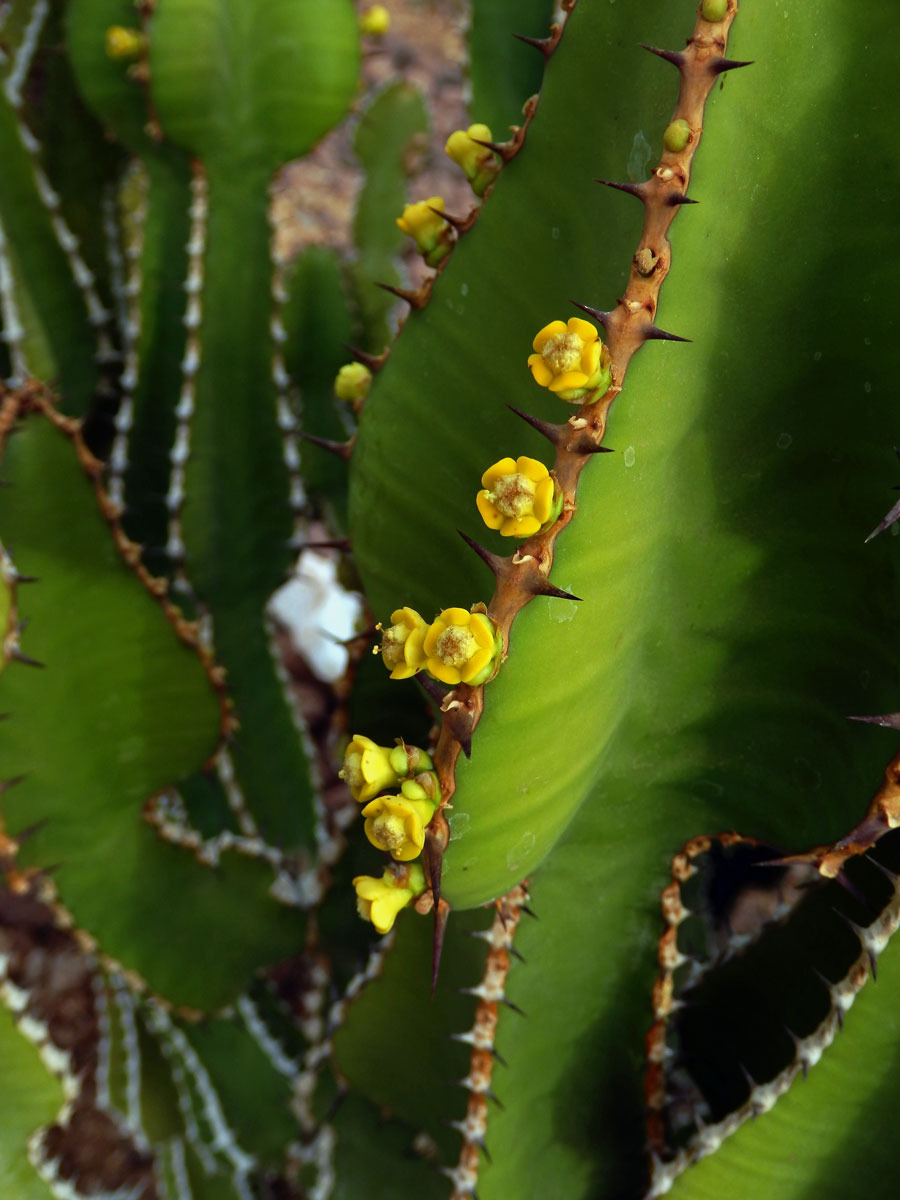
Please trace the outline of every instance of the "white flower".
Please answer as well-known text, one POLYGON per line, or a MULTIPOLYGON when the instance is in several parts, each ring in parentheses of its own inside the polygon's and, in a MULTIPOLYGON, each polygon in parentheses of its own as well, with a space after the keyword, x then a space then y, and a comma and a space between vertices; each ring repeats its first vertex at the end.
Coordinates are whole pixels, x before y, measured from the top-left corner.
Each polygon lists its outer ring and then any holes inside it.
POLYGON ((339 643, 355 635, 363 612, 363 603, 360 594, 346 590, 337 579, 337 562, 332 558, 312 550, 303 550, 294 577, 273 594, 268 605, 269 612, 286 628, 293 643, 316 677, 324 682, 334 683, 345 674, 350 657, 347 648, 339 643))

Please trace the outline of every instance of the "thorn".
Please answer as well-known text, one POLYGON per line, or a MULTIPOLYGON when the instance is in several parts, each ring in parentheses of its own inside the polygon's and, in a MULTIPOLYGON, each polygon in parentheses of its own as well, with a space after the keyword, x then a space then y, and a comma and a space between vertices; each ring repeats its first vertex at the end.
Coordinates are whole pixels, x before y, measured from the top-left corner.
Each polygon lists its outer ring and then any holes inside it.
POLYGON ((376 281, 376 286, 394 295, 410 304, 411 308, 422 309, 427 304, 431 289, 430 284, 417 289, 405 289, 376 281))
POLYGON ((613 312, 601 311, 589 306, 584 305, 571 299, 570 303, 595 319, 608 330, 609 321, 613 312))
POLYGON ((866 544, 872 540, 880 533, 900 519, 900 501, 898 501, 890 510, 884 518, 866 538, 864 544, 866 544))
POLYGON ((471 734, 462 738, 456 738, 458 740, 464 755, 467 760, 471 760, 471 734))
POLYGON ((440 707, 449 689, 444 687, 437 681, 426 675, 419 674, 415 677, 418 684, 435 703, 440 707))
POLYGON ((463 540, 486 564, 496 577, 503 575, 508 567, 508 559, 493 553, 458 528, 457 532, 463 540))
POLYGON ((355 440, 355 435, 345 442, 337 442, 302 431, 298 435, 304 440, 334 454, 346 462, 350 460, 355 440))
POLYGON ((498 1052, 494 1046, 490 1046, 490 1052, 495 1061, 504 1067, 508 1069, 508 1061, 498 1052))
POLYGON ((505 1110, 505 1105, 501 1102, 492 1089, 488 1088, 482 1094, 486 1096, 496 1104, 501 1111, 505 1110))
POLYGON ((366 366, 374 373, 380 370, 390 353, 390 348, 385 349, 381 355, 373 355, 357 347, 350 343, 344 342, 342 344, 352 357, 366 366))
POLYGON ((690 204, 697 204, 700 202, 681 193, 676 193, 671 194, 666 201, 666 204, 671 207, 690 204))
POLYGON ((18 645, 14 644, 7 652, 8 658, 13 661, 16 661, 25 665, 40 668, 44 668, 45 664, 31 657, 23 652, 18 645))
POLYGON ((24 774, 0 781, 0 796, 23 781, 28 776, 24 774))
POLYGON ((431 988, 431 996, 434 997, 436 988, 447 923, 451 907, 445 899, 441 898, 436 901, 434 912, 433 952, 432 961, 431 988))
POLYGON ((742 1062, 738 1061, 738 1065, 742 1073, 752 1092, 756 1089, 758 1085, 756 1081, 742 1062))
POLYGON ((553 444, 557 446, 564 426, 544 421, 510 404, 506 404, 509 409, 534 428, 553 444))
POLYGON ((536 920, 539 919, 536 913, 528 906, 522 905, 519 910, 536 920))
POLYGON ((519 950, 511 945, 507 947, 507 952, 519 961, 525 964, 526 960, 519 950))
POLYGON ((467 217, 463 218, 459 218, 451 215, 441 209, 428 205, 430 210, 442 218, 458 232, 463 233, 468 231, 473 225, 477 215, 477 209, 473 209, 467 217))
POLYGON ((548 581, 543 579, 539 582, 534 582, 530 590, 533 594, 556 598, 566 599, 581 602, 582 598, 566 591, 553 585, 548 581))
POLYGON ((27 584, 40 582, 38 577, 26 575, 16 572, 14 582, 17 584, 27 584))
POLYGON ((597 178, 594 181, 610 188, 618 190, 634 196, 643 202, 646 202, 646 184, 639 184, 618 182, 597 178))
POLYGON ((643 331, 645 341, 652 340, 659 340, 690 343, 692 339, 686 338, 660 329, 652 323, 643 331))
POLYGON ((851 715, 846 718, 849 720, 856 721, 862 723, 868 723, 900 730, 900 712, 869 716, 851 715))
POLYGON ((870 907, 865 897, 858 887, 852 883, 842 868, 834 877, 834 881, 844 888, 852 898, 858 902, 864 908, 870 907))
POLYGON ((710 64, 710 69, 716 76, 727 71, 753 65, 753 60, 741 61, 722 58, 710 64))
POLYGON ((470 140, 490 150, 498 155, 504 163, 511 161, 518 152, 518 147, 515 142, 505 143, 499 143, 491 141, 486 141, 472 137, 470 140))
POLYGON ((881 862, 870 856, 866 856, 868 861, 882 873, 892 884, 896 884, 900 877, 881 862))
POLYGON ((681 70, 685 62, 685 55, 681 52, 677 52, 665 50, 642 43, 639 43, 640 47, 672 64, 681 70))
POLYGON ((512 1011, 523 1017, 526 1016, 525 1012, 517 1005, 505 997, 502 997, 500 1002, 512 1011))
POLYGON ((512 35, 518 40, 539 50, 544 55, 545 59, 550 57, 552 53, 551 38, 534 38, 516 33, 512 35))
MULTIPOLYGON (((17 832, 14 839, 16 843, 20 845, 29 840, 48 824, 47 819, 42 819, 37 821, 17 832)), ((21 776, 16 779, 9 782, 6 786, 11 786, 25 778, 25 776, 21 776)))

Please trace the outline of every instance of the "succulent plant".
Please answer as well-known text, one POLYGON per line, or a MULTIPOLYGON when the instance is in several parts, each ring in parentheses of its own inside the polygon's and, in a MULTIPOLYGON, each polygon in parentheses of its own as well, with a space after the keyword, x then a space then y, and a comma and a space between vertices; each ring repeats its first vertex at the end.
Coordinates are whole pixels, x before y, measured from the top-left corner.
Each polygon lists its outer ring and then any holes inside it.
MULTIPOLYGON (((68 1194, 172 1198, 604 1198, 894 1195, 889 1133, 895 1083, 898 891, 897 618, 891 352, 898 315, 889 277, 896 250, 892 17, 886 8, 788 0, 565 4, 472 0, 469 123, 445 147, 472 189, 471 212, 405 190, 408 160, 428 124, 421 94, 402 79, 359 99, 360 25, 350 1, 14 0, 0 7, 0 373, 2 686, 0 956, 3 1001, 0 1177, 16 1200, 68 1194), (269 601, 321 529, 373 616, 315 728, 297 702, 269 601), (364 173, 350 255, 316 244, 291 263, 275 253, 270 200, 274 173, 347 119, 364 173), (407 287, 394 264, 408 234, 430 271, 407 287), (393 340, 396 296, 408 309, 393 340)), ((362 37, 390 38, 382 13, 366 11, 362 37)))

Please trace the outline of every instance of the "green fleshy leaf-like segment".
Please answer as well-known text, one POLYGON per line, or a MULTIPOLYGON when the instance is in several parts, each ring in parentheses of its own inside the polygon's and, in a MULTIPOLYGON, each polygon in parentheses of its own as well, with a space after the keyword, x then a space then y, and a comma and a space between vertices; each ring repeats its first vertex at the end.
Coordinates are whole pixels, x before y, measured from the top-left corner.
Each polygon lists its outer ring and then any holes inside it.
POLYGON ((525 101, 540 89, 544 64, 538 51, 515 38, 515 34, 542 39, 549 34, 554 5, 546 0, 474 0, 468 37, 470 58, 469 69, 472 92, 470 111, 472 121, 487 124, 498 141, 506 140, 509 124, 522 124, 522 107, 525 101))
POLYGON ((744 1125, 713 1154, 676 1181, 670 1193, 675 1200, 712 1200, 726 1194, 738 1200, 752 1200, 759 1195, 785 1200, 816 1196, 826 1200, 840 1200, 858 1190, 879 1200, 892 1196, 894 1148, 890 1135, 900 1093, 900 1037, 896 1017, 900 983, 900 947, 891 943, 878 959, 878 986, 865 986, 845 1019, 843 1036, 837 1038, 819 1063, 781 1099, 773 1110, 744 1125))
POLYGON ((382 289, 373 287, 373 283, 396 285, 400 282, 394 261, 406 238, 396 224, 408 199, 407 190, 410 159, 428 131, 428 117, 421 92, 409 83, 397 82, 384 89, 369 106, 361 118, 355 137, 354 148, 365 172, 365 181, 358 201, 353 231, 358 254, 350 269, 356 293, 362 329, 361 348, 379 354, 392 339, 387 318, 395 304, 394 298, 382 289))
POLYGON ((412 1196, 419 1200, 446 1200, 449 1184, 434 1170, 434 1164, 416 1153, 413 1142, 419 1130, 417 1120, 405 1127, 396 1121, 387 1121, 378 1109, 358 1095, 351 1093, 342 1103, 332 1123, 336 1139, 334 1200, 394 1200, 412 1196))
POLYGON ((38 1049, 22 1036, 10 1014, 0 1005, 0 1057, 3 1063, 4 1082, 0 1102, 0 1187, 3 1195, 22 1200, 50 1200, 53 1194, 48 1185, 39 1177, 28 1156, 28 1140, 43 1127, 53 1122, 64 1104, 61 1084, 50 1075, 40 1058, 38 1049))
POLYGON ((270 233, 265 206, 266 180, 260 174, 237 177, 214 174, 209 179, 203 306, 194 409, 190 427, 191 453, 186 465, 182 524, 190 581, 212 615, 217 656, 227 668, 229 687, 242 728, 233 753, 237 776, 262 833, 286 846, 314 846, 316 829, 310 769, 271 651, 262 611, 272 592, 283 582, 291 561, 292 516, 289 478, 277 416, 275 388, 272 381, 270 233))
POLYGON ((337 1066, 353 1087, 418 1128, 424 1129, 439 1143, 446 1161, 455 1155, 458 1138, 446 1129, 446 1117, 462 1118, 467 1094, 456 1082, 468 1074, 469 1047, 451 1040, 451 1035, 471 1029, 475 1000, 458 992, 480 983, 485 955, 480 942, 470 935, 490 926, 490 914, 483 911, 457 915, 448 926, 440 983, 433 1000, 430 996, 431 923, 410 912, 401 914, 397 922, 396 943, 385 959, 381 975, 352 1002, 344 1025, 336 1031, 333 1041, 337 1066))
MULTIPOLYGON (((587 601, 553 636, 554 601, 537 600, 519 616, 507 671, 518 671, 515 652, 531 638, 552 636, 558 660, 569 665, 588 643, 599 662, 614 663, 623 681, 615 724, 592 795, 530 885, 539 922, 522 926, 518 947, 541 970, 512 972, 508 995, 530 1015, 526 1023, 502 1016, 497 1045, 511 1067, 496 1083, 505 1111, 492 1117, 488 1133, 494 1165, 482 1167, 478 1196, 494 1200, 528 1186, 593 1198, 639 1195, 644 1167, 640 1068, 659 925, 656 897, 667 878, 667 862, 690 835, 735 828, 790 851, 838 837, 860 818, 892 748, 882 732, 848 724, 843 713, 895 708, 897 681, 896 563, 892 545, 862 544, 888 483, 894 410, 890 357, 896 300, 872 310, 872 263, 897 242, 880 151, 894 119, 890 105, 863 125, 872 86, 887 87, 893 69, 885 14, 872 10, 848 42, 835 4, 790 11, 791 38, 781 9, 748 6, 736 23, 728 54, 756 65, 732 79, 708 110, 691 193, 700 203, 673 226, 673 270, 663 290, 662 325, 697 339, 697 347, 646 347, 634 362, 610 418, 609 442, 618 451, 584 476, 579 514, 560 542, 554 576, 587 601), (839 347, 823 336, 822 312, 844 312, 839 347), (845 211, 859 193, 873 198, 863 218, 847 232, 845 211), (800 217, 806 254, 794 254, 800 217), (864 45, 871 76, 856 69, 864 45), (524 1124, 549 1136, 522 1138, 524 1124)), ((487 707, 472 754, 489 754, 500 712, 487 707)), ((603 704, 594 703, 583 719, 601 739, 607 730, 603 704)), ((826 1164, 836 1140, 828 1133, 808 1152, 826 1164)), ((809 1195, 823 1185, 824 1170, 807 1179, 809 1195)))
MULTIPOLYGON (((570 410, 532 380, 526 364, 534 336, 550 320, 571 313, 570 297, 600 302, 621 293, 640 230, 640 206, 597 187, 594 174, 627 177, 632 165, 645 176, 651 159, 650 137, 675 102, 674 82, 651 56, 634 54, 630 13, 585 5, 576 10, 548 69, 540 108, 521 153, 504 168, 503 184, 489 197, 473 230, 461 239, 424 312, 411 314, 384 370, 376 378, 362 418, 351 468, 351 534, 370 603, 381 620, 399 604, 410 604, 427 618, 450 603, 465 606, 490 599, 494 579, 456 536, 457 528, 489 544, 474 503, 481 476, 489 464, 508 452, 548 460, 550 447, 505 408, 511 402, 546 419, 564 420, 570 410), (596 46, 605 46, 604 68, 618 99, 598 110, 583 87, 583 72, 596 69, 596 46), (398 530, 430 569, 409 573, 405 555, 394 552, 398 530), (452 414, 436 439, 431 422, 422 420, 423 396, 430 411, 452 414), (404 467, 397 470, 396 430, 404 429, 404 467), (586 147, 598 145, 597 161, 586 158, 586 147)), ((504 892, 536 866, 565 827, 591 784, 608 726, 601 715, 616 712, 623 676, 608 672, 600 652, 563 654, 556 638, 570 628, 575 602, 556 599, 531 605, 543 614, 536 632, 525 637, 516 621, 508 661, 486 691, 484 720, 494 731, 479 736, 470 762, 458 764, 452 841, 444 860, 444 893, 455 909, 480 904, 504 892), (511 733, 527 753, 510 750, 511 733), (595 720, 573 720, 581 712, 595 720)), ((665 45, 684 37, 685 16, 666 5, 647 15, 646 36, 665 45)), ((595 604, 601 601, 608 583, 556 571, 552 581, 595 604)), ((498 536, 492 540, 502 554, 510 551, 498 536)), ((608 469, 600 460, 587 473, 608 469)))
POLYGON ((256 169, 270 171, 305 152, 345 114, 357 88, 359 50, 355 11, 349 0, 333 0, 324 20, 319 0, 170 0, 155 10, 150 25, 150 61, 153 99, 166 134, 192 154, 212 163, 227 164, 237 172, 256 169))
POLYGON ((288 952, 300 936, 296 918, 267 897, 270 875, 266 865, 227 854, 216 874, 200 868, 190 855, 160 841, 140 815, 148 797, 196 769, 216 748, 220 722, 219 701, 195 652, 180 642, 160 606, 123 563, 68 439, 42 417, 32 417, 4 449, 3 476, 15 486, 4 490, 0 522, 7 542, 29 548, 20 570, 41 580, 22 601, 22 616, 29 619, 27 652, 47 666, 41 671, 18 665, 4 673, 3 708, 13 714, 3 745, 1 778, 27 773, 27 779, 4 796, 4 814, 11 833, 42 820, 46 823, 22 851, 25 861, 59 865, 54 878, 62 904, 100 941, 104 951, 138 972, 173 1001, 197 1008, 213 1007, 235 994, 253 967, 288 952), (203 954, 214 929, 221 930, 215 956, 203 954), (202 958, 203 972, 192 968, 202 958))
POLYGON ((44 378, 63 377, 67 380, 65 407, 71 413, 84 414, 93 396, 99 374, 94 358, 98 338, 90 322, 85 296, 76 283, 69 260, 53 227, 60 221, 59 204, 39 163, 39 148, 32 156, 22 138, 34 136, 20 124, 20 119, 4 88, 0 97, 0 160, 4 164, 0 177, 0 229, 2 250, 19 294, 15 321, 6 319, 8 337, 20 323, 24 336, 22 347, 28 369, 44 378), (58 208, 47 207, 51 197, 58 208))
MULTIPOLYGON (((347 439, 349 418, 341 414, 334 396, 334 382, 339 369, 351 359, 345 343, 353 343, 354 337, 344 280, 344 269, 337 254, 327 247, 309 246, 291 267, 287 283, 288 296, 282 312, 282 320, 287 336, 285 347, 285 367, 291 379, 300 389, 302 406, 302 427, 304 432, 336 442, 347 439)), ((332 453, 308 442, 301 445, 304 481, 311 498, 328 502, 339 528, 346 528, 347 467, 345 463, 332 453)))

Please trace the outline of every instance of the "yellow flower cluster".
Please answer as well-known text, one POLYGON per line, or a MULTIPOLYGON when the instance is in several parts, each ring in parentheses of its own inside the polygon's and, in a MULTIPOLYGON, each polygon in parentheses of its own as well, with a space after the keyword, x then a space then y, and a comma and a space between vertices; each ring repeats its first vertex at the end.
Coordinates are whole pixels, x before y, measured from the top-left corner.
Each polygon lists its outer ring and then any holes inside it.
MULTIPOLYGON (((364 831, 369 841, 379 849, 389 853, 394 863, 406 863, 418 857, 424 846, 426 828, 441 797, 431 758, 419 748, 405 745, 402 741, 392 748, 378 745, 365 736, 356 734, 348 745, 340 775, 348 785, 354 800, 363 805, 364 831), (397 787, 399 794, 378 795, 387 789, 397 787)), ((365 876, 354 878, 360 914, 373 922, 381 933, 387 932, 399 911, 424 889, 424 876, 418 867, 420 883, 411 890, 397 881, 401 878, 392 865, 380 880, 365 876)))
POLYGON ((552 321, 541 329, 533 341, 533 353, 527 359, 536 383, 547 388, 565 400, 578 401, 588 393, 603 386, 604 392, 609 385, 608 357, 595 326, 585 320, 573 317, 565 323, 559 320, 552 321))
POLYGON ((453 607, 442 611, 429 626, 416 610, 408 608, 394 610, 389 628, 376 627, 383 632, 380 650, 385 665, 394 679, 408 678, 423 670, 441 682, 454 686, 463 682, 476 687, 492 678, 498 669, 502 648, 502 640, 498 629, 486 614, 453 607))

